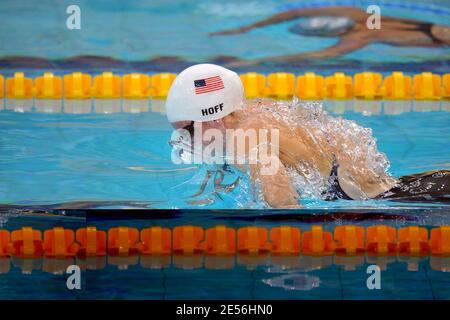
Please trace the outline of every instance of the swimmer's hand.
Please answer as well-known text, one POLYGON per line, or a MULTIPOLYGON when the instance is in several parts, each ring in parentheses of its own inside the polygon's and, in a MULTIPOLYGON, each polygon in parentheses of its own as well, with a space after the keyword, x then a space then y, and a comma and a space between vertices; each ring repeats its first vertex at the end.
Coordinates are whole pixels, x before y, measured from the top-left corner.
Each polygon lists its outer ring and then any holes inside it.
POLYGON ((247 27, 240 27, 242 28, 237 28, 225 30, 223 31, 213 32, 208 34, 209 36, 224 35, 229 35, 240 34, 248 32, 251 29, 247 27))

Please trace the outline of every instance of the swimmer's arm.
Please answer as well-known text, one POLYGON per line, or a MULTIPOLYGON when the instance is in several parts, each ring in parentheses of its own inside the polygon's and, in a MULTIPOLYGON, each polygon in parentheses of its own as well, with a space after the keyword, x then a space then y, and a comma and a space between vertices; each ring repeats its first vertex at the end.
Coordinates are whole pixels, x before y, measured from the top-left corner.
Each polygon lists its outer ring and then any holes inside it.
POLYGON ((296 62, 304 60, 325 59, 334 58, 354 51, 364 47, 370 43, 367 39, 363 39, 357 36, 351 36, 353 37, 343 38, 336 44, 330 47, 320 50, 316 51, 290 55, 279 56, 270 58, 265 58, 250 60, 245 60, 235 61, 225 65, 227 67, 236 67, 256 65, 260 63, 267 62, 296 62))
POLYGON ((299 54, 289 55, 272 58, 267 59, 266 61, 297 61, 307 59, 321 59, 332 58, 347 54, 354 51, 359 49, 365 47, 369 42, 366 37, 360 37, 356 34, 352 35, 354 36, 343 38, 336 44, 330 47, 321 50, 310 52, 303 53, 299 54))
POLYGON ((374 171, 373 167, 369 165, 369 154, 359 152, 357 156, 352 156, 350 150, 354 150, 358 149, 358 142, 353 140, 350 136, 342 133, 334 132, 333 137, 335 143, 330 152, 335 155, 338 165, 338 170, 339 182, 344 191, 353 199, 366 199, 373 198, 377 195, 393 187, 398 181, 385 172, 374 171))
POLYGON ((316 16, 331 16, 338 17, 343 16, 350 17, 356 20, 359 20, 364 17, 369 16, 365 12, 358 8, 350 7, 320 7, 318 8, 305 8, 286 11, 272 16, 264 20, 262 20, 250 25, 232 29, 216 32, 210 33, 209 36, 218 35, 228 35, 244 33, 249 31, 253 29, 259 28, 270 25, 284 22, 293 20, 301 17, 316 16))
MULTIPOLYGON (((297 192, 292 183, 285 166, 279 157, 277 144, 272 144, 277 138, 271 136, 270 131, 264 140, 258 140, 257 146, 252 146, 251 142, 244 144, 246 148, 242 148, 235 144, 237 142, 234 138, 227 141, 228 148, 234 144, 233 151, 231 154, 235 154, 235 160, 234 165, 241 171, 250 175, 252 185, 254 190, 255 183, 259 184, 265 201, 273 208, 300 208, 297 192), (239 163, 244 159, 247 165, 239 163), (272 141, 268 146, 267 141, 272 141)), ((262 129, 269 130, 272 126, 267 123, 261 123, 258 118, 255 118, 240 122, 240 128, 244 131, 262 129)))
POLYGON ((261 189, 265 200, 271 207, 276 208, 301 208, 301 205, 299 203, 298 194, 292 184, 284 166, 280 161, 280 166, 276 174, 272 175, 264 175, 259 172, 258 173, 261 184, 261 189))
MULTIPOLYGON (((250 165, 250 176, 253 187, 257 181, 260 184, 262 193, 265 201, 273 208, 301 208, 298 197, 298 194, 291 182, 290 178, 287 173, 285 166, 278 159, 279 163, 278 170, 273 174, 263 174, 263 165, 250 165)), ((245 166, 242 166, 236 165, 242 171, 246 171, 245 166)))

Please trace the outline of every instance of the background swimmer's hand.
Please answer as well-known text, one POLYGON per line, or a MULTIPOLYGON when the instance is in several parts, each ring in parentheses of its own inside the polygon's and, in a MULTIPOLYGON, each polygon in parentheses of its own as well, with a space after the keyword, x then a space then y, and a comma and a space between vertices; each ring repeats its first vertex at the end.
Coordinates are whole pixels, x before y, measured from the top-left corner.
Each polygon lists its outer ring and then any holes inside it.
POLYGON ((224 66, 228 68, 233 68, 242 67, 253 66, 257 65, 262 62, 264 61, 260 59, 255 59, 253 60, 239 60, 233 61, 229 63, 226 63, 224 66))
POLYGON ((222 31, 214 32, 207 34, 210 36, 222 35, 226 35, 241 34, 249 31, 251 29, 247 27, 242 27, 240 28, 230 29, 222 31))

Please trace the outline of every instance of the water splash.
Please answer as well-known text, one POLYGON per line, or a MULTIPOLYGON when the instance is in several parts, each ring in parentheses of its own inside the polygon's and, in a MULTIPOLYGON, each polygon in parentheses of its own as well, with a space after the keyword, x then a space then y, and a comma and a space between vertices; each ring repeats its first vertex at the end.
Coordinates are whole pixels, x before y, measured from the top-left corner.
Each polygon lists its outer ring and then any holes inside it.
MULTIPOLYGON (((386 155, 378 150, 377 141, 370 128, 365 128, 350 120, 332 116, 325 111, 321 102, 314 101, 308 102, 296 100, 285 101, 266 99, 256 99, 250 102, 250 107, 258 108, 259 112, 253 114, 257 117, 263 117, 271 116, 290 129, 292 134, 296 134, 296 130, 301 130, 303 138, 309 141, 307 148, 319 155, 329 157, 333 154, 339 154, 339 159, 355 168, 358 172, 371 179, 380 180, 390 176, 388 172, 390 163, 386 155)), ((323 175, 315 164, 308 161, 304 163, 300 162, 294 167, 287 166, 287 170, 295 187, 300 193, 302 198, 309 199, 321 199, 328 196, 327 192, 330 188, 330 178, 323 175)))
MULTIPOLYGON (((364 174, 367 179, 375 179, 376 183, 384 177, 389 177, 388 171, 390 164, 385 154, 377 150, 377 141, 373 136, 371 128, 365 128, 350 120, 332 116, 326 112, 320 102, 301 102, 296 99, 288 101, 265 99, 248 100, 244 107, 247 115, 251 118, 252 122, 268 123, 266 119, 270 119, 275 128, 279 125, 287 129, 283 134, 288 135, 293 134, 296 138, 305 140, 307 148, 317 156, 331 159, 332 155, 339 154, 339 159, 356 168, 358 173, 364 174)), ((298 191, 303 199, 317 200, 334 196, 326 194, 330 191, 330 177, 319 170, 318 165, 312 161, 300 161, 293 166, 284 164, 294 186, 298 191)), ((244 199, 252 199, 259 204, 264 202, 261 192, 260 181, 256 176, 256 185, 250 185, 250 181, 246 180, 249 185, 240 185, 240 194, 244 198, 233 201, 240 207, 247 207, 250 203, 239 203, 244 199)), ((184 151, 190 150, 181 155, 191 157, 195 151, 185 146, 184 151)), ((185 140, 168 142, 173 146, 185 143, 185 140)), ((203 182, 200 194, 207 194, 206 190, 207 184, 203 182)), ((208 166, 202 165, 198 168, 205 173, 208 166)), ((230 159, 224 158, 223 163, 231 163, 230 159)), ((235 170, 231 170, 230 174, 240 174, 235 170)), ((247 165, 247 177, 249 174, 249 169, 247 165)), ((218 191, 213 188, 212 193, 218 191)), ((218 195, 222 194, 219 189, 218 195)))

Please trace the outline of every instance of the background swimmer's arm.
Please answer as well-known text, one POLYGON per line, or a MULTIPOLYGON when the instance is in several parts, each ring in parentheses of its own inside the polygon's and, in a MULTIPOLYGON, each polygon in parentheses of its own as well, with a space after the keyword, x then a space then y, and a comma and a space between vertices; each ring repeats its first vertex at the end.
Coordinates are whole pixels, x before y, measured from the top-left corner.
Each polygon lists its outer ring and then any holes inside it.
POLYGON ((235 61, 225 65, 227 67, 238 67, 256 65, 263 62, 295 62, 304 60, 321 59, 325 59, 337 57, 354 51, 364 47, 370 43, 370 40, 364 39, 355 34, 355 35, 343 38, 336 44, 330 47, 318 51, 289 55, 265 58, 250 60, 245 60, 235 61))
POLYGON ((284 12, 274 15, 269 18, 255 23, 250 25, 232 29, 216 32, 210 33, 209 36, 220 35, 228 35, 244 33, 256 28, 264 27, 265 26, 279 23, 295 19, 303 15, 299 10, 294 10, 292 11, 288 11, 284 12))
POLYGON ((272 16, 266 19, 247 26, 211 33, 208 35, 228 35, 244 33, 253 29, 284 22, 296 19, 302 17, 316 16, 347 17, 353 18, 355 20, 366 19, 369 15, 359 8, 351 7, 321 7, 317 8, 312 8, 289 10, 272 16))
POLYGON ((361 48, 365 47, 369 42, 366 37, 360 37, 356 34, 346 37, 342 37, 340 41, 336 44, 330 47, 320 50, 312 52, 308 52, 299 54, 289 55, 271 58, 265 59, 265 61, 296 61, 308 59, 321 59, 332 58, 340 56, 352 52, 361 48))

